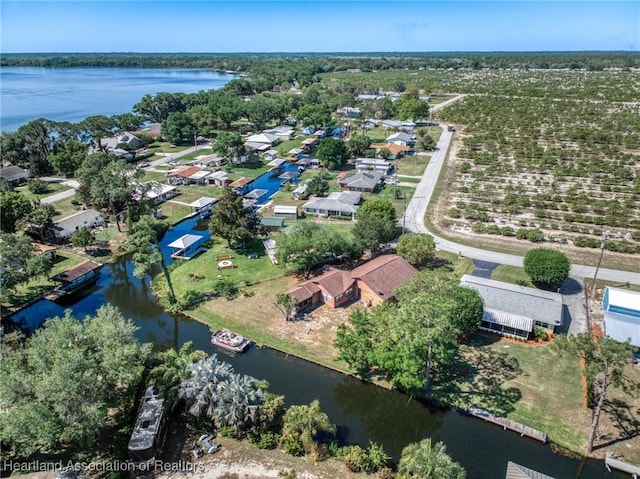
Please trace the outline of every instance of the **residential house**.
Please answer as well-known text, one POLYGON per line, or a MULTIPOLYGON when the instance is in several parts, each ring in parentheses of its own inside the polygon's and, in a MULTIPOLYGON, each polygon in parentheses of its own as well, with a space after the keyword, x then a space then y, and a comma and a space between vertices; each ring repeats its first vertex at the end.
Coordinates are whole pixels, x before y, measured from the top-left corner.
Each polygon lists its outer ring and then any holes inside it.
POLYGON ((294 148, 290 150, 289 150, 288 154, 290 155, 288 159, 294 161, 295 161, 299 160, 304 152, 305 151, 301 148, 294 148))
POLYGON ((103 223, 104 221, 99 212, 93 209, 87 209, 73 214, 54 222, 50 231, 56 239, 64 239, 70 237, 72 233, 84 227, 92 228, 97 224, 103 223))
POLYGON ((563 324, 563 306, 561 294, 469 275, 463 275, 460 284, 477 290, 484 301, 484 313, 480 329, 510 337, 528 339, 533 332, 536 325, 552 331, 563 324))
MULTIPOLYGON (((193 175, 199 173, 203 171, 200 167, 194 166, 188 166, 190 167, 185 167, 168 171, 167 174, 167 182, 172 185, 189 184, 193 182, 191 178, 193 175)), ((211 172, 205 172, 208 174, 211 172)))
POLYGON ((309 152, 314 151, 317 147, 318 143, 318 139, 314 137, 310 137, 302 141, 301 144, 302 150, 305 152, 309 152))
POLYGON ((327 197, 315 197, 306 202, 302 207, 304 212, 307 214, 322 216, 335 216, 350 217, 353 221, 357 212, 358 206, 362 199, 360 193, 352 192, 333 192, 327 197))
POLYGON ((277 158, 278 156, 278 152, 275 150, 271 149, 265 152, 264 151, 263 157, 265 160, 266 161, 271 161, 277 158))
POLYGON ((219 170, 210 174, 207 178, 209 184, 213 184, 219 187, 224 187, 230 184, 231 182, 227 172, 219 170))
POLYGON ((308 136, 306 135, 311 135, 316 131, 315 127, 311 126, 306 126, 301 129, 301 135, 308 136))
POLYGON ((274 212, 273 216, 275 217, 292 220, 296 220, 298 215, 298 211, 297 206, 293 205, 292 206, 286 205, 274 205, 274 212))
POLYGON ((293 127, 288 125, 281 125, 275 128, 264 130, 263 133, 273 135, 275 135, 279 141, 288 141, 294 138, 295 134, 295 131, 293 127))
POLYGON ((385 120, 382 120, 382 124, 383 128, 388 129, 408 131, 413 131, 416 126, 414 122, 410 121, 385 120))
POLYGON ((360 172, 348 174, 338 180, 339 186, 343 189, 351 191, 364 192, 376 192, 383 185, 385 174, 378 171, 358 171, 360 172))
POLYGON ((376 155, 379 155, 380 151, 384 149, 388 150, 391 154, 391 157, 395 159, 406 154, 412 154, 412 147, 408 146, 399 145, 394 143, 388 143, 386 144, 375 144, 371 145, 372 149, 376 150, 376 155))
POLYGON ((226 159, 215 154, 208 155, 201 155, 196 157, 192 163, 192 165, 201 168, 205 170, 212 171, 222 166, 226 163, 226 159))
POLYGON ((352 118, 356 118, 360 116, 362 112, 363 111, 359 108, 355 107, 341 107, 343 108, 338 108, 336 111, 339 115, 352 118))
POLYGON ((161 183, 157 182, 148 182, 147 185, 146 190, 144 195, 145 199, 152 201, 156 205, 165 201, 173 197, 177 194, 175 186, 161 183))
POLYGON ((14 187, 26 182, 28 180, 29 174, 28 170, 22 168, 17 166, 8 166, 0 169, 0 177, 7 182, 9 186, 14 187))
POLYGON ((610 287, 606 287, 605 290, 602 303, 604 315, 605 334, 610 337, 620 342, 630 341, 633 346, 640 347, 640 293, 629 290, 610 287))
POLYGON ((357 171, 376 171, 380 172, 384 174, 388 174, 391 169, 391 165, 389 162, 382 159, 374 158, 358 158, 354 160, 357 171))
POLYGON ((241 177, 228 185, 233 189, 236 194, 240 195, 244 195, 249 191, 250 185, 254 180, 253 178, 241 177))
POLYGON ((253 150, 264 153, 269 150, 280 141, 279 137, 275 134, 262 132, 262 133, 249 136, 246 140, 244 144, 247 149, 251 151, 253 150))
POLYGON ((286 293, 295 298, 297 310, 324 304, 332 308, 340 307, 354 300, 359 299, 368 306, 375 306, 394 297, 394 291, 396 287, 411 280, 417 270, 401 257, 396 255, 382 255, 350 271, 333 268, 329 268, 324 274, 302 283, 286 293))
POLYGON ((102 148, 106 151, 112 151, 119 148, 125 150, 135 150, 141 147, 142 143, 139 138, 132 134, 133 133, 125 132, 112 137, 101 138, 99 141, 102 148))
POLYGON ((294 199, 299 200, 303 200, 308 198, 309 194, 307 190, 310 179, 307 179, 302 182, 292 191, 292 195, 294 199))
POLYGON ((411 146, 414 142, 414 136, 408 133, 402 132, 398 132, 393 134, 386 138, 386 142, 389 143, 404 146, 411 146))
POLYGON ((206 197, 202 197, 190 203, 189 206, 193 208, 194 214, 198 214, 202 216, 209 216, 218 201, 218 198, 206 197))

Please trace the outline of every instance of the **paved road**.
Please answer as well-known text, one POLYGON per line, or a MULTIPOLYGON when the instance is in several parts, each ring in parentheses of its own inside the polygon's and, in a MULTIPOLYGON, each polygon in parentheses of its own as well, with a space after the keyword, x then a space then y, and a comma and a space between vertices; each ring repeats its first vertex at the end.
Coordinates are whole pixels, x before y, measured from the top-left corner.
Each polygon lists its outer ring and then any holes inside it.
MULTIPOLYGON (((521 267, 523 263, 523 257, 518 255, 495 252, 456 243, 438 236, 426 228, 424 221, 427 207, 430 201, 449 147, 453 133, 441 126, 443 131, 430 161, 426 168, 421 181, 417 184, 415 192, 405 211, 403 222, 407 231, 431 234, 434 238, 438 249, 463 255, 478 260, 521 267)), ((598 278, 623 284, 627 281, 634 284, 640 284, 640 273, 630 272, 601 268, 598 272, 598 278)), ((595 267, 591 266, 573 264, 571 270, 571 277, 578 280, 585 277, 594 277, 595 267)), ((459 96, 449 101, 449 103, 456 101, 463 96, 459 96)))
POLYGON ((42 203, 53 203, 72 196, 75 195, 76 189, 79 185, 76 180, 65 180, 60 183, 65 185, 70 186, 70 189, 41 198, 40 201, 42 203))
POLYGON ((211 148, 211 143, 209 142, 198 144, 197 149, 195 146, 191 147, 179 152, 169 154, 159 159, 150 162, 149 167, 145 167, 144 169, 147 170, 170 162, 195 151, 199 149, 211 148))

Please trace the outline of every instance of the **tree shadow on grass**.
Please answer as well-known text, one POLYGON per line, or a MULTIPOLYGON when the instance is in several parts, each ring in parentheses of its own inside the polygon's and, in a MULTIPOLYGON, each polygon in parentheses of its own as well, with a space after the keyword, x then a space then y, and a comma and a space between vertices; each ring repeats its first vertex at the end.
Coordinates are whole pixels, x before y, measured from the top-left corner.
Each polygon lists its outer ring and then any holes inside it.
POLYGON ((616 399, 609 399, 604 408, 605 413, 611 418, 612 426, 612 431, 605 435, 597 439, 605 439, 605 442, 594 445, 594 450, 596 450, 609 447, 619 442, 631 439, 640 435, 640 410, 623 401, 616 399))
POLYGON ((466 410, 473 406, 483 409, 500 416, 505 416, 514 411, 515 405, 523 396, 518 388, 505 386, 506 382, 515 378, 522 373, 517 360, 506 353, 487 348, 482 348, 463 346, 456 360, 449 366, 436 371, 433 391, 435 400, 466 410))

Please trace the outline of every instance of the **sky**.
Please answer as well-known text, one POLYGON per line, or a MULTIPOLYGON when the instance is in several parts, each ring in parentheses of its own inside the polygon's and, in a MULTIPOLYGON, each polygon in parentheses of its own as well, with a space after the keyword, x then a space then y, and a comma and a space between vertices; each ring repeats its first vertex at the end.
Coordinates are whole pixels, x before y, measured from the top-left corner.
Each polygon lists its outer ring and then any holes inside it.
POLYGON ((529 51, 640 50, 640 0, 607 1, 499 0, 400 1, 384 0, 340 1, 336 0, 236 1, 137 1, 121 0, 85 1, 44 1, 0 0, 0 53, 74 52, 191 52, 196 53, 273 52, 395 52, 474 51, 529 51))

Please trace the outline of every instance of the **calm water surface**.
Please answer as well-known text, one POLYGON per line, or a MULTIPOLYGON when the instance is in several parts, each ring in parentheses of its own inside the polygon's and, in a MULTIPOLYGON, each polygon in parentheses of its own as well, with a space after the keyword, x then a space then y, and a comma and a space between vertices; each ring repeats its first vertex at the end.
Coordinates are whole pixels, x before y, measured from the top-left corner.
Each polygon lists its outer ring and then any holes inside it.
POLYGON ((193 93, 199 91, 219 88, 236 76, 200 69, 152 69, 130 68, 57 68, 35 67, 3 67, 0 71, 0 131, 15 131, 22 125, 39 118, 44 118, 56 121, 78 122, 92 115, 110 115, 130 112, 133 106, 146 94, 154 94, 160 92, 176 92, 193 93))
MULTIPOLYGON (((554 454, 550 447, 451 410, 445 411, 433 410, 420 401, 412 400, 397 391, 389 391, 267 348, 252 347, 243 356, 232 356, 215 349, 210 342, 210 330, 206 325, 182 317, 170 315, 160 308, 151 294, 146 283, 133 277, 133 265, 124 258, 114 264, 104 266, 96 287, 86 292, 85 296, 68 305, 76 316, 81 317, 94 313, 101 304, 110 303, 115 305, 138 326, 137 337, 144 342, 151 342, 159 349, 178 347, 187 341, 193 341, 196 347, 210 353, 216 353, 224 360, 234 365, 236 371, 269 381, 272 391, 286 396, 287 404, 306 404, 318 398, 322 407, 338 427, 338 435, 342 442, 368 445, 369 439, 382 444, 387 452, 397 459, 405 445, 429 437, 443 441, 453 458, 467 469, 469 479, 504 479, 507 461, 511 460, 559 479, 623 479, 625 475, 606 472, 602 461, 579 461, 554 454)), ((24 310, 13 318, 32 328, 37 327, 48 317, 63 314, 65 305, 58 305, 48 301, 41 301, 24 310)))

